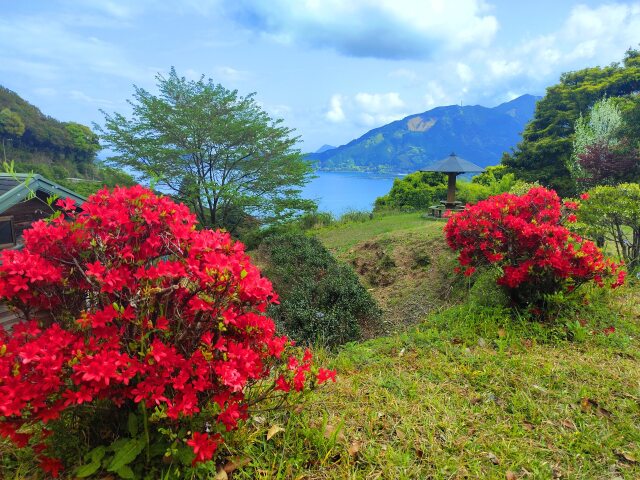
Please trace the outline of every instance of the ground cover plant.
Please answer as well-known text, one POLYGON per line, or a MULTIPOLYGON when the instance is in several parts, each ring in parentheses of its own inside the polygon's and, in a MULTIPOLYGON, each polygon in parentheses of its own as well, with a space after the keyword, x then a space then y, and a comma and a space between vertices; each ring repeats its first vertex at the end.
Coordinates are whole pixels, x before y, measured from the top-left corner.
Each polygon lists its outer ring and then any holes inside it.
POLYGON ((194 474, 191 465, 215 469, 208 464, 228 435, 260 402, 270 401, 270 408, 276 408, 308 387, 336 377, 334 372, 313 366, 311 352, 294 352, 288 338, 276 335, 274 322, 263 314, 277 298, 270 283, 249 260, 240 243, 233 242, 227 233, 196 229, 195 218, 185 206, 138 186, 99 192, 88 199, 78 214, 72 201, 58 201, 65 213, 34 224, 25 234, 24 250, 3 250, 0 269, 0 297, 21 314, 26 322, 15 326, 12 334, 0 330, 0 434, 21 448, 30 449, 43 471, 56 478, 66 466, 79 478, 110 471, 122 478, 171 478, 194 474))
POLYGON ((592 241, 584 239, 567 228, 563 223, 577 221, 573 212, 578 206, 572 202, 562 202, 555 192, 541 187, 534 187, 522 196, 507 193, 495 196, 468 207, 463 211, 451 216, 445 228, 446 239, 450 247, 458 253, 458 260, 466 275, 472 275, 477 268, 495 266, 500 270, 496 281, 506 292, 515 307, 530 307, 542 313, 550 295, 572 291, 589 281, 601 286, 608 281, 613 288, 623 284, 626 272, 620 265, 605 257, 592 241))

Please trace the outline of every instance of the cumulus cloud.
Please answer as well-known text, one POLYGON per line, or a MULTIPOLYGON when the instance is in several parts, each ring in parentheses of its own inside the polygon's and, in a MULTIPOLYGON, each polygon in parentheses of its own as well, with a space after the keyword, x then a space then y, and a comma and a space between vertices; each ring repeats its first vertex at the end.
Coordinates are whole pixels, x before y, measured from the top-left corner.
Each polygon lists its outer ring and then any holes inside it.
POLYGON ((326 113, 325 116, 330 122, 337 123, 343 122, 346 118, 342 105, 343 100, 342 95, 338 94, 334 94, 330 100, 330 105, 329 109, 326 113))
POLYGON ((402 118, 408 115, 405 103, 397 92, 377 93, 359 92, 352 96, 335 94, 331 97, 329 109, 324 116, 331 122, 338 123, 348 122, 353 125, 369 127, 382 125, 402 118))
POLYGON ((346 2, 342 0, 273 0, 269 2, 258 0, 239 0, 229 9, 234 18, 249 29, 272 35, 282 42, 301 42, 314 47, 331 48, 348 56, 396 59, 417 58, 427 58, 436 51, 447 50, 458 51, 472 45, 476 46, 489 45, 499 25, 494 16, 489 14, 483 0, 353 0, 346 2))

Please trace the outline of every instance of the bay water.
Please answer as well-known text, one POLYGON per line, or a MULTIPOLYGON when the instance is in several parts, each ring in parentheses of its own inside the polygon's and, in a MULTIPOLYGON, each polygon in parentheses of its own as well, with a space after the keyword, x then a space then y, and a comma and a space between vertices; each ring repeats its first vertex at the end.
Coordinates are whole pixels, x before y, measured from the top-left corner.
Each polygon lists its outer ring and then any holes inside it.
POLYGON ((302 197, 314 200, 318 203, 319 211, 329 212, 337 217, 351 210, 363 210, 368 211, 372 210, 376 198, 389 192, 395 178, 402 178, 398 175, 388 174, 379 174, 356 172, 336 172, 318 171, 313 179, 303 188, 302 197))

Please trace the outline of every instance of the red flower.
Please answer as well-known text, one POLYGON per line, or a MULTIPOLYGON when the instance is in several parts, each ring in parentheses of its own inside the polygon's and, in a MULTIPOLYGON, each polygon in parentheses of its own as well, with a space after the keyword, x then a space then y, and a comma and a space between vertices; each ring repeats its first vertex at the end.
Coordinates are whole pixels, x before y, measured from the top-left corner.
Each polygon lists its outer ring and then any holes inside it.
POLYGON ((56 201, 56 205, 60 207, 62 210, 69 211, 75 211, 76 207, 75 201, 68 197, 64 199, 59 199, 56 201))
POLYGON ((195 455, 196 455, 191 465, 211 460, 219 444, 218 438, 211 438, 208 434, 204 433, 194 432, 191 439, 187 440, 187 445, 191 446, 195 455))
POLYGON ((45 472, 50 474, 54 478, 59 478, 59 473, 63 468, 63 464, 59 459, 42 456, 41 455, 39 464, 41 469, 45 472))
POLYGON ((328 380, 333 380, 331 381, 336 382, 336 374, 337 374, 336 370, 330 370, 322 368, 319 368, 318 372, 317 379, 318 384, 322 384, 328 380))
POLYGON ((608 336, 609 335, 615 333, 616 329, 614 328, 616 327, 610 326, 603 329, 603 334, 608 336))
POLYGON ((585 192, 581 194, 580 197, 583 200, 587 200, 591 197, 590 196, 588 192, 585 192))

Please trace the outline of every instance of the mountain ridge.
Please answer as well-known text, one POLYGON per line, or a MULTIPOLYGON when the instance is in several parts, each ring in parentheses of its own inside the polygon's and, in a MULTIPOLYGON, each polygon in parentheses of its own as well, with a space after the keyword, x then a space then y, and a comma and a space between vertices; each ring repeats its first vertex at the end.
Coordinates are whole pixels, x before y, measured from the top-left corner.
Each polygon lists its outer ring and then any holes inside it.
POLYGON ((526 94, 494 107, 449 105, 442 106, 420 113, 409 115, 401 119, 373 129, 346 144, 326 151, 307 154, 307 158, 321 170, 339 170, 406 173, 425 168, 454 151, 462 157, 484 167, 499 163, 502 153, 511 149, 521 140, 521 134, 527 122, 532 118, 536 101, 542 97, 526 94))

